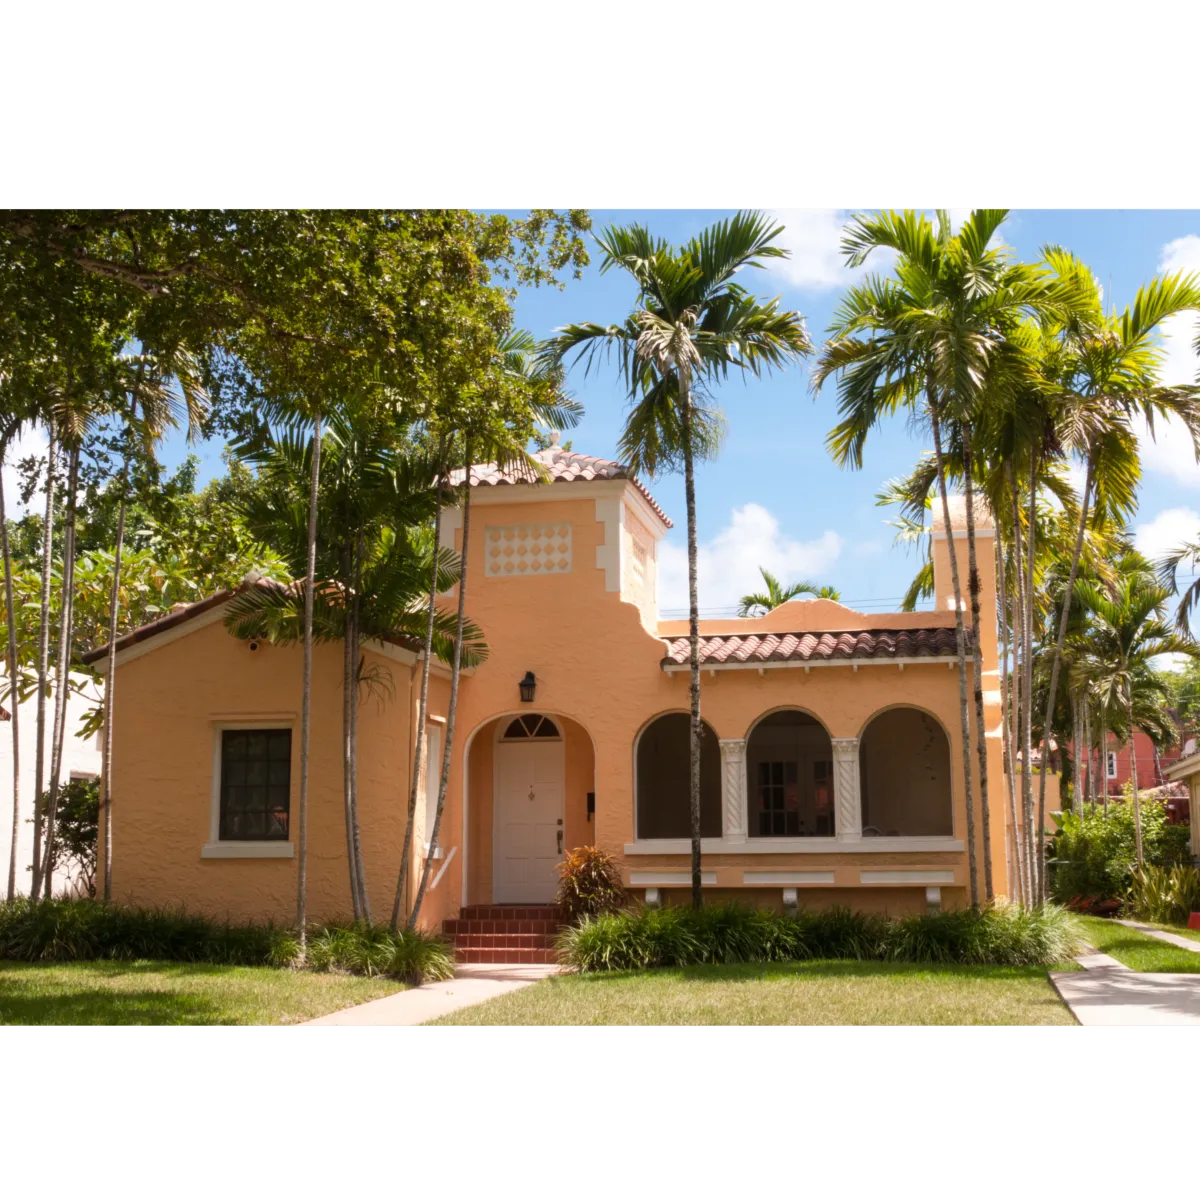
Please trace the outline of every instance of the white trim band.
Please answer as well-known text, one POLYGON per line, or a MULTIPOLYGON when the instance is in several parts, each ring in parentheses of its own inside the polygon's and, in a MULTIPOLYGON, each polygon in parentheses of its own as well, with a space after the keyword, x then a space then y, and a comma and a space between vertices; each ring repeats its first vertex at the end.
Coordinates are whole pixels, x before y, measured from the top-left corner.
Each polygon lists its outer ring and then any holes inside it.
POLYGON ((278 841, 218 841, 204 844, 201 849, 201 859, 272 859, 293 858, 295 852, 293 843, 278 841))
MULTIPOLYGON (((754 838, 741 842, 718 838, 702 838, 701 848, 703 854, 776 855, 784 854, 803 855, 902 853, 962 853, 966 842, 952 838, 926 837, 865 837, 854 841, 836 838, 812 837, 808 838, 754 838)), ((692 848, 688 838, 646 839, 624 844, 624 855, 662 855, 689 854, 692 848)))
MULTIPOLYGON (((630 886, 690 886, 692 881, 691 871, 664 872, 660 871, 631 871, 630 876, 630 886)), ((716 884, 716 871, 702 871, 701 876, 701 884, 711 886, 716 884)))
POLYGON ((836 876, 833 870, 815 871, 743 871, 743 884, 749 886, 785 885, 789 886, 804 885, 832 885, 836 876))
POLYGON ((920 869, 905 870, 901 869, 868 869, 860 871, 860 884, 877 884, 896 883, 929 885, 954 884, 954 870, 920 869))

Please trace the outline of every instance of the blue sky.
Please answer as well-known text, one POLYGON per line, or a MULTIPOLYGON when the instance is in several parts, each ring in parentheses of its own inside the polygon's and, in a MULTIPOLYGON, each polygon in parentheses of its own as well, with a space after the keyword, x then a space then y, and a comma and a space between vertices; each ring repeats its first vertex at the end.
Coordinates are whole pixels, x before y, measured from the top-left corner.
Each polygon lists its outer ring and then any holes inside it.
MULTIPOLYGON (((883 428, 868 446, 863 470, 855 472, 835 468, 824 447, 825 435, 836 420, 833 386, 813 397, 806 365, 762 380, 730 381, 716 393, 729 425, 719 460, 701 465, 697 480, 702 610, 717 615, 756 584, 759 563, 789 579, 805 575, 839 587, 845 601, 869 611, 894 608, 918 565, 915 555, 893 545, 887 510, 875 506, 874 494, 883 481, 907 470, 926 447, 898 420, 883 428)), ((1200 270, 1200 211, 1020 211, 1005 224, 1002 237, 1024 258, 1034 258, 1044 243, 1062 243, 1086 260, 1120 307, 1131 301, 1137 287, 1163 268, 1200 270)), ((778 213, 793 258, 745 280, 763 296, 778 295, 805 316, 811 336, 820 343, 842 289, 850 278, 837 250, 845 211, 809 209, 778 213)), ((1145 549, 1155 553, 1200 530, 1200 473, 1181 437, 1168 435, 1143 445, 1144 485, 1134 526, 1145 549)), ((541 338, 566 321, 615 321, 627 313, 634 296, 627 279, 614 272, 602 277, 595 262, 580 279, 563 289, 523 290, 516 303, 517 322, 541 338)), ((589 377, 576 367, 569 382, 587 413, 570 436, 577 452, 613 457, 626 406, 614 365, 599 362, 589 377)), ((668 476, 649 482, 652 492, 676 523, 662 554, 660 607, 667 613, 686 605, 682 479, 668 476)), ((595 226, 638 220, 675 243, 726 213, 717 211, 594 211, 595 226)), ((1166 381, 1188 382, 1198 365, 1187 350, 1187 328, 1169 329, 1166 381)), ((219 446, 204 446, 202 479, 220 469, 219 446)), ((178 461, 187 450, 177 437, 164 449, 167 461, 178 461)))

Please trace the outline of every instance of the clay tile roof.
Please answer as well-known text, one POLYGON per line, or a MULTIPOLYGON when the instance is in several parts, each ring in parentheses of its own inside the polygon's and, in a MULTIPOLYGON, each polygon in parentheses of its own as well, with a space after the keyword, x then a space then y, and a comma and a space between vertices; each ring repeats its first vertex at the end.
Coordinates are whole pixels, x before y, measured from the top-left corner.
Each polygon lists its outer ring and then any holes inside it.
MULTIPOLYGON (((932 628, 784 633, 762 633, 702 635, 700 639, 700 664, 712 668, 720 665, 823 662, 844 660, 885 659, 946 658, 956 655, 955 629, 946 627, 932 628)), ((689 658, 689 639, 685 636, 665 638, 666 654, 662 661, 663 668, 687 665, 689 658)))
POLYGON ((0 721, 6 721, 11 720, 11 716, 7 709, 2 705, 0 705, 0 721))
MULTIPOLYGON (((647 489, 627 467, 620 463, 562 450, 555 445, 533 456, 547 468, 552 483, 600 480, 628 480, 638 489, 658 517, 671 529, 672 523, 647 489)), ((471 469, 471 486, 496 486, 535 483, 537 478, 533 473, 519 468, 503 468, 494 463, 473 465, 471 469)), ((455 485, 462 483, 464 471, 460 469, 451 473, 451 483, 455 485)))

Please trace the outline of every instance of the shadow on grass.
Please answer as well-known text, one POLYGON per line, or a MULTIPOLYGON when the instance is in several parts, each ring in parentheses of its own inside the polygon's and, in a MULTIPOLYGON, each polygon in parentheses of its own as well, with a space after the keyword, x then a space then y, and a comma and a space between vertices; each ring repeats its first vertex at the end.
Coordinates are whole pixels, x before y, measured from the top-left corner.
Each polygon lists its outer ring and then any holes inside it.
POLYGON ((863 960, 809 960, 796 962, 768 963, 714 964, 564 975, 556 978, 585 980, 589 984, 615 984, 637 979, 670 976, 693 982, 717 984, 815 979, 877 978, 891 976, 939 976, 967 980, 993 980, 1046 979, 1048 970, 1079 969, 1073 962, 1049 968, 1042 966, 1010 966, 891 962, 863 960))

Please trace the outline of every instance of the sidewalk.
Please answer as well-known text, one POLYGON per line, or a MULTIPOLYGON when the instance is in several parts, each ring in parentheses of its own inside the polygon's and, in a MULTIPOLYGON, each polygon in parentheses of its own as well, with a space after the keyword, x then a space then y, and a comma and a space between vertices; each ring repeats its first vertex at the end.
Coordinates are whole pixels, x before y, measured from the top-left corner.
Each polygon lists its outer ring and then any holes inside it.
POLYGON ((459 964, 453 980, 427 984, 309 1021, 302 1024, 321 1026, 407 1026, 418 1025, 460 1009, 530 985, 558 971, 555 965, 459 964))
POLYGON ((1124 919, 1117 919, 1117 923, 1148 935, 1188 951, 1200 954, 1200 942, 1169 931, 1157 929, 1135 921, 1124 919))
POLYGON ((1137 973, 1106 954, 1081 955, 1075 960, 1086 969, 1080 972, 1051 972, 1051 982, 1082 1026, 1200 1026, 1200 974, 1137 973))

